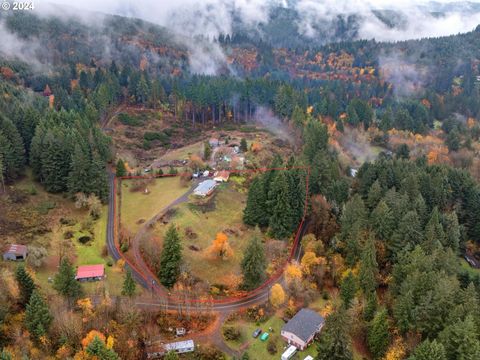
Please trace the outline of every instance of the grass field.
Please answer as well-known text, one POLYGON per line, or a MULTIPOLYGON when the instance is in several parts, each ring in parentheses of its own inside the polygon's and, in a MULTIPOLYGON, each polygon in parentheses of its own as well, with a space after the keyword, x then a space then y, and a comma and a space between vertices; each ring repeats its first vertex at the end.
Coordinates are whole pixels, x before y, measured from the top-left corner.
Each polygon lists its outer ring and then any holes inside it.
MULTIPOLYGON (((235 277, 240 275, 240 263, 249 239, 253 234, 253 230, 244 226, 242 221, 243 211, 246 194, 236 190, 234 183, 229 183, 218 186, 214 200, 214 209, 204 212, 190 202, 184 203, 176 207, 177 211, 170 221, 180 228, 180 233, 183 243, 183 256, 185 261, 190 267, 192 274, 212 284, 221 284, 228 285, 235 281, 235 277), (225 232, 228 237, 228 242, 233 251, 233 255, 226 260, 215 258, 208 250, 218 232, 225 232), (184 233, 187 226, 198 236, 194 239, 189 239, 184 233), (193 245, 200 249, 199 252, 188 248, 193 245), (236 234, 229 234, 228 229, 233 230, 236 234)), ((154 233, 162 238, 168 226, 159 224, 154 233)))
POLYGON ((203 151, 203 147, 204 141, 200 141, 193 144, 177 149, 167 151, 167 153, 161 156, 159 160, 164 161, 181 160, 188 159, 191 154, 201 155, 203 151))
POLYGON ((129 191, 135 180, 123 180, 121 183, 121 224, 127 227, 133 233, 137 232, 141 225, 137 222, 141 219, 147 221, 184 193, 189 189, 181 186, 180 181, 178 177, 164 177, 155 179, 147 185, 149 191, 148 195, 141 191, 134 192, 129 191))

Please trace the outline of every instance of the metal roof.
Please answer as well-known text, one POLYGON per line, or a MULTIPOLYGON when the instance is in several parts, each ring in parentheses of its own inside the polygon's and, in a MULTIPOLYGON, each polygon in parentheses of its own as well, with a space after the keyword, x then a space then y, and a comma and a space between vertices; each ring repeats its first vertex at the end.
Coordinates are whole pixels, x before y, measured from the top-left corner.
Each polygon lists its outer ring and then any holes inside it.
POLYGON ((165 350, 168 351, 174 350, 174 351, 187 349, 194 348, 194 341, 192 340, 187 340, 183 341, 166 344, 164 346, 165 350))
POLYGON ((76 279, 81 279, 97 277, 103 277, 104 275, 104 265, 100 264, 96 265, 83 265, 78 267, 77 272, 76 279))
POLYGON ((203 194, 205 195, 209 193, 217 184, 214 180, 209 179, 202 182, 195 188, 194 193, 197 194, 203 194))
POLYGON ((25 245, 11 244, 5 253, 8 253, 18 255, 22 255, 26 253, 27 253, 27 248, 25 245))
POLYGON ((290 332, 294 334, 302 340, 306 342, 311 336, 317 332, 320 325, 324 323, 324 318, 314 311, 309 309, 301 309, 288 323, 283 326, 282 331, 290 332))

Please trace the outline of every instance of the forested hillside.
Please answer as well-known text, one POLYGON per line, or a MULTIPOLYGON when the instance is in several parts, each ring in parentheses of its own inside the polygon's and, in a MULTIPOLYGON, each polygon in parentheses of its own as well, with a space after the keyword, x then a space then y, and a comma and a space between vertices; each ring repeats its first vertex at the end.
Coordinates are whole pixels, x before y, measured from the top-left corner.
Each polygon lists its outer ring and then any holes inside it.
MULTIPOLYGON (((280 8, 260 30, 267 35, 261 38, 238 22, 230 34, 190 39, 162 27, 137 19, 91 13, 92 20, 0 12, 0 24, 20 46, 0 56, 0 195, 5 216, 0 222, 1 235, 28 245, 42 243, 43 252, 55 252, 55 262, 14 269, 3 267, 0 279, 0 350, 0 359, 144 359, 151 329, 176 327, 167 311, 152 316, 133 307, 134 302, 112 303, 105 290, 86 298, 66 255, 71 248, 45 246, 45 232, 57 232, 64 241, 100 233, 104 245, 106 216, 100 203, 108 203, 110 174, 161 174, 166 168, 143 156, 132 169, 119 153, 156 147, 182 154, 167 163, 170 176, 182 171, 182 180, 191 186, 202 169, 209 172, 217 135, 238 154, 243 154, 248 175, 232 180, 246 197, 241 230, 224 229, 233 239, 236 233, 255 231, 249 252, 253 259, 262 245, 258 233, 286 252, 292 246, 296 230, 306 211, 305 232, 298 262, 289 263, 276 297, 265 294, 270 303, 260 310, 273 317, 291 317, 302 307, 323 305, 326 324, 316 341, 316 359, 345 360, 355 359, 472 360, 480 359, 480 272, 465 261, 480 263, 480 25, 470 33, 389 43, 356 39, 357 17, 336 18, 332 37, 310 42, 284 23, 294 23, 299 15, 280 8), (27 214, 30 199, 38 192, 33 186, 27 195, 22 182, 40 186, 43 197, 76 206, 70 213, 88 217, 77 225, 61 213, 47 230, 26 228, 15 222, 16 213, 27 214), (268 163, 268 168, 296 168, 289 173, 249 175, 268 163), (48 265, 56 269, 54 279, 39 270, 48 265), (130 143, 111 140, 120 132, 130 143), (152 125, 137 140, 137 130, 152 125)), ((127 266, 123 288, 114 282, 120 300, 134 301, 135 283, 127 266)), ((112 264, 105 246, 88 248, 77 257, 90 264, 90 257, 112 264)), ((168 288, 190 286, 176 260, 168 288)), ((122 252, 128 252, 136 237, 121 227, 122 252)), ((259 275, 251 289, 272 273, 262 253, 259 275)), ((225 359, 220 351, 201 350, 192 359, 225 359)), ((167 231, 176 255, 182 252, 174 225, 167 231)), ((142 190, 146 198, 155 185, 147 182, 130 187, 142 190)), ((49 213, 51 203, 46 202, 29 221, 49 213)), ((209 203, 189 207, 210 217, 209 203)), ((254 327, 267 316, 254 307, 255 319, 254 327)), ((248 359, 248 353, 239 344, 232 353, 248 359)), ((376 15, 383 22, 399 20, 381 12, 376 15)), ((195 241, 197 234, 188 226, 183 233, 195 241)), ((139 230, 149 218, 132 221, 139 230)), ((154 219, 152 229, 169 216, 154 219)), ((165 255, 162 270, 172 264, 165 255)), ((203 313, 199 323, 213 320, 203 313)), ((125 260, 114 268, 124 272, 125 260)), ((200 251, 196 244, 183 251, 200 251)))

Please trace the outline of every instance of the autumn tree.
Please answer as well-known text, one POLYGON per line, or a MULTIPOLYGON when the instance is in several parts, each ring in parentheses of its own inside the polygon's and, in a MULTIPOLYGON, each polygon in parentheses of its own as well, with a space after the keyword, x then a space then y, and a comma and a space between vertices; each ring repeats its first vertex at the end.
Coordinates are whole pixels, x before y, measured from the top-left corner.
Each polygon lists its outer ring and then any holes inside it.
POLYGON ((48 330, 53 319, 50 313, 48 306, 43 298, 37 290, 34 290, 27 305, 25 313, 25 324, 31 335, 35 340, 40 340, 41 337, 45 336, 48 330))
POLYGON ((32 293, 35 289, 35 283, 23 264, 22 264, 17 267, 15 274, 15 276, 20 292, 20 302, 24 307, 29 301, 32 293))
POLYGON ((176 228, 173 223, 167 231, 165 237, 160 262, 159 278, 161 283, 168 288, 173 287, 180 273, 180 265, 182 258, 182 249, 179 236, 176 228))
POLYGON ((242 287, 248 290, 252 290, 261 284, 265 278, 266 264, 265 250, 260 237, 260 232, 257 228, 254 235, 251 238, 244 254, 241 265, 243 277, 243 283, 242 287))
POLYGON ((108 346, 99 336, 95 336, 91 342, 87 346, 84 352, 91 356, 95 359, 104 360, 118 360, 119 356, 110 348, 108 346))
POLYGON ((233 251, 228 242, 228 238, 226 234, 222 232, 218 232, 211 246, 209 247, 208 252, 210 253, 217 258, 225 260, 229 258, 233 255, 233 251))
POLYGON ((270 303, 271 303, 273 307, 277 308, 285 303, 285 293, 281 284, 276 283, 278 284, 273 285, 270 291, 270 303))

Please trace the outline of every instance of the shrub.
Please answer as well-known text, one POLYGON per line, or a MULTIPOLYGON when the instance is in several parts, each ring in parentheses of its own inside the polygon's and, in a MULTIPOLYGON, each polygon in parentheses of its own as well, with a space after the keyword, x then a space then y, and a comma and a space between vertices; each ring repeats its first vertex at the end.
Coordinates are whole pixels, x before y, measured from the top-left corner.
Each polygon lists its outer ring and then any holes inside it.
POLYGON ((267 351, 271 354, 273 355, 277 353, 277 347, 276 342, 272 339, 270 339, 267 344, 267 351))
POLYGON ((129 246, 128 242, 123 242, 120 247, 120 249, 123 253, 124 252, 128 251, 129 247, 129 246))
POLYGON ((132 126, 140 126, 142 125, 142 121, 137 117, 130 116, 129 114, 124 113, 120 113, 118 116, 119 121, 123 124, 125 125, 132 126))
POLYGON ((112 267, 113 266, 113 262, 110 258, 107 262, 107 266, 110 267, 112 267))
POLYGON ((224 337, 226 340, 235 341, 240 339, 241 335, 240 331, 235 327, 229 326, 230 327, 226 327, 223 329, 223 333, 224 337))
POLYGON ((69 239, 73 238, 74 234, 73 231, 69 230, 68 230, 64 232, 63 237, 65 239, 69 239))
POLYGON ((85 244, 92 240, 92 237, 88 235, 83 235, 79 237, 78 240, 80 243, 85 244))

